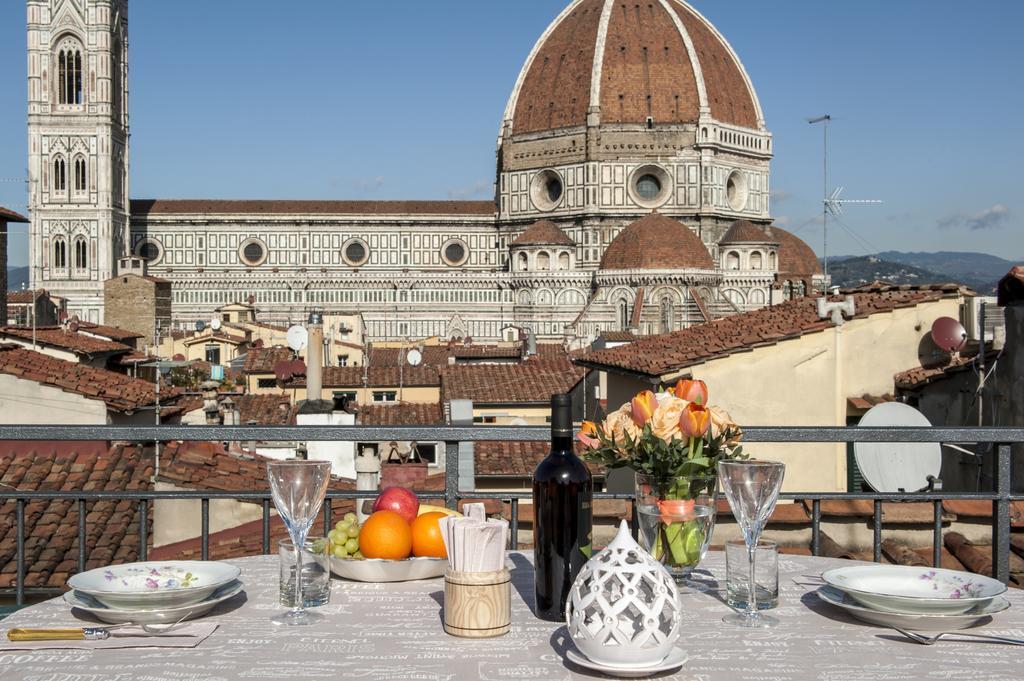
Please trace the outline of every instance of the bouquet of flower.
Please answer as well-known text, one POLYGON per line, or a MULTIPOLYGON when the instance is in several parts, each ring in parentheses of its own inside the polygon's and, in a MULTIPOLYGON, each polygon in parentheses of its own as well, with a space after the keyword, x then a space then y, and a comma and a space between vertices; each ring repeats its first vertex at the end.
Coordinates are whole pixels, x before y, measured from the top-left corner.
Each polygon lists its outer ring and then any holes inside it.
POLYGON ((599 424, 585 421, 577 438, 584 446, 584 458, 601 464, 607 468, 629 467, 650 481, 651 495, 655 498, 662 526, 652 548, 655 558, 680 566, 694 566, 710 538, 696 521, 677 521, 692 514, 697 496, 703 493, 714 496, 717 461, 744 457, 740 441, 743 433, 722 408, 708 405, 708 389, 705 382, 682 379, 674 387, 658 392, 642 391, 599 424))

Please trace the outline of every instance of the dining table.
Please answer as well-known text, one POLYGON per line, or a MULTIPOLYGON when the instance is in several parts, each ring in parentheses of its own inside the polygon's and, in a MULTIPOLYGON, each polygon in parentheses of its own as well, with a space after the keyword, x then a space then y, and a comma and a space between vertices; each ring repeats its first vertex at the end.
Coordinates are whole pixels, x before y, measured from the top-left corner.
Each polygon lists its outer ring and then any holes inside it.
MULTIPOLYGON (((255 556, 229 561, 240 567, 245 591, 221 603, 201 621, 217 623, 216 631, 194 648, 62 649, 18 650, 4 636, 0 643, 0 679, 7 681, 225 681, 263 679, 348 679, 413 681, 543 679, 559 680, 608 678, 565 659, 573 645, 565 624, 537 619, 533 614, 534 573, 531 552, 508 552, 507 561, 512 577, 512 620, 510 633, 496 638, 456 638, 442 629, 443 579, 385 583, 364 583, 333 578, 329 603, 316 609, 326 616, 313 627, 281 627, 271 622, 271 616, 284 610, 279 601, 277 556, 255 556)), ((779 603, 771 612, 780 623, 769 629, 743 629, 721 621, 731 611, 725 600, 725 554, 712 550, 694 575, 702 589, 683 588, 681 635, 676 646, 688 654, 684 665, 654 678, 700 681, 894 681, 928 679, 1015 680, 1024 679, 1024 647, 974 641, 944 640, 932 646, 914 643, 892 629, 860 622, 816 596, 824 569, 858 564, 854 561, 784 554, 779 556, 779 603)), ((92 621, 73 611, 60 597, 21 609, 0 622, 0 628, 81 626, 92 621)), ((1012 607, 970 630, 1024 639, 1024 592, 1011 587, 1005 595, 1012 607)))

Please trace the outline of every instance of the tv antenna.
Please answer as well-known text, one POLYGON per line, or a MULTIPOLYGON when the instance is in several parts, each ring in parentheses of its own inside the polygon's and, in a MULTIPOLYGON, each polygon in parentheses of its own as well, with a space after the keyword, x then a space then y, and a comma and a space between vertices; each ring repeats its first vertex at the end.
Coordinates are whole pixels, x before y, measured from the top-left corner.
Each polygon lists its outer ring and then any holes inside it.
POLYGON ((823 128, 823 211, 822 216, 823 238, 823 252, 822 256, 824 277, 828 277, 828 215, 838 216, 842 214, 842 204, 882 204, 880 200, 841 199, 840 197, 845 188, 841 186, 829 193, 828 167, 828 154, 829 126, 832 119, 831 115, 825 114, 817 117, 809 118, 807 122, 812 125, 821 123, 823 128))

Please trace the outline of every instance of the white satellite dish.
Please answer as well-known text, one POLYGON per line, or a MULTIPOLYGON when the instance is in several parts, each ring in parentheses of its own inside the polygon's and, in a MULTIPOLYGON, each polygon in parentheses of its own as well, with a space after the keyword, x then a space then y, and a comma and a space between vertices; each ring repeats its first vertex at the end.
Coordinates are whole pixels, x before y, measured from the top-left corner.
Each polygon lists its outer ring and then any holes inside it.
POLYGON ((298 325, 294 325, 288 328, 286 336, 288 345, 293 351, 298 352, 306 348, 308 341, 308 332, 305 327, 298 325))
POLYGON ((220 329, 222 325, 221 320, 217 318, 213 318, 210 323, 210 326, 212 330, 216 331, 220 329))
POLYGON ((419 366, 422 362, 422 355, 420 351, 416 349, 412 349, 407 353, 406 358, 407 361, 410 366, 419 366))
MULTIPOLYGON (((854 444, 854 454, 857 465, 865 481, 875 492, 916 492, 927 488, 930 482, 929 477, 938 478, 941 470, 941 445, 937 443, 911 442, 898 443, 860 442, 854 444)), ((861 419, 859 426, 875 426, 931 427, 929 420, 916 409, 900 402, 889 402, 877 405, 869 410, 861 419)))

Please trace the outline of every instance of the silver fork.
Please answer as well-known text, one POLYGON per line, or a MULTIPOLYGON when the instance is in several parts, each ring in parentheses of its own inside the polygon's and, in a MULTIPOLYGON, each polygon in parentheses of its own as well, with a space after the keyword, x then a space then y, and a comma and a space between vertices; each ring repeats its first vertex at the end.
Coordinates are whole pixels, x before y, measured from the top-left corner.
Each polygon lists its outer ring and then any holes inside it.
POLYGON ((910 631, 892 625, 888 625, 893 629, 899 632, 914 642, 924 645, 933 645, 940 639, 946 636, 973 638, 1012 645, 1019 645, 1024 646, 1024 640, 1014 639, 987 634, 978 634, 959 631, 947 632, 941 632, 930 636, 910 631))

